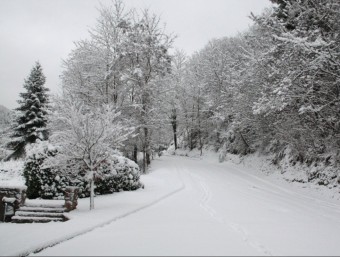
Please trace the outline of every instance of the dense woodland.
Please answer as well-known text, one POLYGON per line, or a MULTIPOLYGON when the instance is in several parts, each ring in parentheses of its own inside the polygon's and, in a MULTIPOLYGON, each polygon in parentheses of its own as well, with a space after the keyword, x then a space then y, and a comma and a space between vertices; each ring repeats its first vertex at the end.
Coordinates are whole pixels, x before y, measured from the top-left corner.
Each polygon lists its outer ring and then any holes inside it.
POLYGON ((128 158, 138 163, 142 171, 146 172, 154 154, 168 148, 203 149, 210 146, 220 153, 221 161, 226 153, 245 155, 257 152, 272 155, 273 164, 288 156, 292 164, 323 165, 334 167, 329 181, 336 178, 340 157, 340 3, 336 0, 272 0, 274 6, 258 15, 249 14, 254 23, 248 30, 236 36, 211 40, 204 48, 189 56, 180 50, 173 49, 175 36, 167 33, 160 18, 148 10, 127 9, 121 1, 117 0, 110 6, 101 6, 96 26, 89 31, 90 39, 77 42, 74 49, 63 63, 62 84, 62 95, 54 97, 46 107, 47 126, 52 144, 61 146, 59 162, 67 162, 67 158, 83 159, 89 169, 94 170, 114 150, 118 150, 128 158))

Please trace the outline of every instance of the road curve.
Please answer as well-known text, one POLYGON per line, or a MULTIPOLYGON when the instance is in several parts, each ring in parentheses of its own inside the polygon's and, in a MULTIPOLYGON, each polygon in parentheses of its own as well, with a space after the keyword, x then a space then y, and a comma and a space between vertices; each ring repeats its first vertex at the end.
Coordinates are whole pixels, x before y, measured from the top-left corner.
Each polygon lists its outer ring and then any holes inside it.
POLYGON ((235 165, 227 164, 214 164, 199 160, 173 156, 165 156, 153 163, 153 173, 160 169, 168 169, 178 174, 178 178, 186 187, 172 196, 134 214, 91 232, 45 250, 35 255, 66 255, 70 256, 109 255, 148 255, 152 256, 161 255, 211 255, 262 255, 340 255, 340 206, 334 203, 316 199, 305 194, 297 193, 288 186, 277 185, 268 181, 249 174, 235 165))

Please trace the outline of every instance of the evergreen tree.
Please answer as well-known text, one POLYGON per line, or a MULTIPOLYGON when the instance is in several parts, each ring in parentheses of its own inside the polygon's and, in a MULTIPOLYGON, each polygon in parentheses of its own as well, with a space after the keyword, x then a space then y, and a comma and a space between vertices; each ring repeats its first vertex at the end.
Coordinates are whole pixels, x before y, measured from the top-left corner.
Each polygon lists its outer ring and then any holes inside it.
POLYGON ((25 80, 24 87, 27 91, 20 94, 21 98, 18 102, 20 106, 16 109, 17 115, 13 125, 12 141, 8 145, 9 148, 15 151, 6 159, 19 158, 25 154, 25 146, 31 143, 35 143, 37 139, 42 140, 46 140, 48 136, 47 129, 46 130, 47 120, 48 94, 47 95, 48 88, 44 87, 45 81, 45 77, 43 73, 42 68, 39 62, 37 62, 31 71, 29 78, 25 80))

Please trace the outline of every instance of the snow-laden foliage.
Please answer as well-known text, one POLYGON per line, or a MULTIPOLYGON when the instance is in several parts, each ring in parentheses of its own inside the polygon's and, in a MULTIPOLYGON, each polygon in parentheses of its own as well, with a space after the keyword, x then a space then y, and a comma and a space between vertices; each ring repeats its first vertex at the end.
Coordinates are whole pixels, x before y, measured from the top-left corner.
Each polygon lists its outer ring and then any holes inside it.
POLYGON ((140 176, 140 171, 138 165, 134 162, 122 156, 113 155, 104 162, 98 167, 98 174, 96 180, 96 193, 105 194, 122 191, 128 191, 135 190, 143 186, 139 180, 140 176))
POLYGON ((12 119, 12 117, 11 119, 12 111, 1 105, 0 106, 0 130, 1 130, 8 127, 9 126, 12 119))
POLYGON ((51 131, 50 141, 58 147, 58 154, 52 158, 48 158, 49 167, 59 167, 64 168, 68 166, 70 162, 81 162, 83 166, 82 170, 86 172, 87 179, 91 185, 91 201, 90 208, 93 209, 94 185, 97 176, 99 166, 104 162, 108 160, 115 150, 119 149, 132 133, 135 129, 120 117, 120 112, 117 112, 116 107, 109 105, 103 105, 95 107, 90 107, 85 105, 81 102, 77 102, 69 98, 56 100, 54 110, 51 114, 49 127, 51 131))
POLYGON ((100 163, 108 158, 111 154, 112 149, 118 149, 123 143, 133 132, 134 128, 120 118, 120 112, 117 112, 115 106, 105 105, 94 108, 89 108, 80 103, 72 102, 68 99, 59 101, 53 113, 51 113, 51 121, 49 126, 52 133, 50 141, 58 147, 59 153, 51 165, 60 166, 67 165, 69 160, 82 160, 87 169, 91 171, 95 170, 100 163))
MULTIPOLYGON (((180 81, 180 86, 176 88, 178 94, 173 94, 175 106, 171 109, 176 110, 176 117, 180 147, 201 149, 206 145, 212 145, 224 156, 227 152, 244 155, 257 151, 267 154, 274 153, 273 162, 286 167, 281 161, 286 156, 292 166, 297 162, 309 168, 314 175, 309 176, 309 180, 325 184, 336 179, 340 162, 340 126, 339 119, 340 95, 339 84, 340 30, 339 21, 340 5, 338 0, 315 0, 311 1, 293 0, 272 0, 278 4, 258 16, 252 16, 255 24, 248 30, 236 36, 212 40, 201 50, 187 58, 179 79, 172 79, 173 74, 167 76, 171 86, 180 81)), ((162 101, 161 108, 167 108, 167 101, 162 101)), ((169 123, 168 129, 172 129, 169 123)))
MULTIPOLYGON (((114 105, 135 128, 136 136, 127 140, 122 152, 137 162, 139 151, 144 155, 141 166, 145 172, 154 151, 165 145, 202 150, 205 145, 211 145, 222 154, 220 160, 228 153, 244 155, 258 151, 265 154, 274 153, 273 162, 280 166, 286 154, 292 165, 296 161, 309 166, 325 163, 310 179, 318 180, 326 170, 338 170, 340 158, 340 105, 339 74, 340 36, 339 15, 340 5, 337 0, 271 0, 276 4, 258 16, 250 15, 255 24, 247 30, 235 36, 211 40, 203 49, 189 56, 177 51, 171 55, 172 37, 161 28, 159 18, 148 11, 126 10, 122 1, 116 0, 111 7, 101 7, 97 24, 91 31, 90 39, 78 43, 65 64, 65 70, 62 77, 64 94, 72 99, 82 102, 89 109, 96 108, 104 103, 114 105)), ((326 179, 335 180, 333 174, 326 179)))
POLYGON ((8 145, 14 152, 7 159, 22 157, 25 153, 25 147, 27 144, 34 143, 37 139, 42 140, 46 140, 48 136, 48 133, 46 128, 47 122, 48 94, 47 96, 48 89, 44 85, 46 80, 39 62, 34 65, 29 76, 25 81, 24 86, 26 92, 20 94, 21 98, 18 102, 20 106, 15 110, 17 111, 15 120, 13 125, 12 140, 8 145))
POLYGON ((141 166, 144 172, 151 161, 152 148, 158 147, 154 144, 152 136, 158 129, 160 122, 157 115, 158 94, 160 85, 159 80, 170 71, 171 59, 169 51, 173 41, 173 37, 165 33, 158 16, 147 10, 126 9, 122 1, 117 0, 112 2, 112 6, 101 6, 96 24, 90 31, 90 36, 89 40, 77 42, 76 47, 64 63, 65 69, 62 75, 64 94, 72 98, 81 100, 86 106, 93 107, 104 104, 110 104, 116 106, 124 117, 134 124, 137 136, 129 139, 123 150, 125 155, 137 162, 137 152, 143 152, 143 162, 141 166))
POLYGON ((40 197, 49 199, 55 197, 62 197, 63 195, 62 191, 66 185, 66 181, 56 179, 60 173, 58 170, 49 168, 43 169, 41 168, 45 159, 50 156, 55 156, 57 150, 53 147, 46 141, 39 141, 27 147, 27 155, 25 160, 24 167, 23 175, 25 178, 27 189, 27 197, 31 199, 40 197))
MULTIPOLYGON (((31 145, 27 151, 29 153, 25 161, 23 174, 25 178, 27 187, 27 195, 30 199, 40 197, 44 199, 62 199, 64 195, 64 191, 67 186, 74 186, 79 187, 80 197, 88 197, 90 194, 90 186, 88 178, 88 173, 84 164, 81 160, 70 160, 67 166, 61 167, 49 167, 48 158, 52 158, 58 156, 58 149, 45 140, 31 145)), ((96 168, 95 185, 95 194, 106 194, 115 192, 135 190, 143 186, 139 180, 140 174, 138 166, 133 162, 115 153, 111 155, 100 163, 96 168)))

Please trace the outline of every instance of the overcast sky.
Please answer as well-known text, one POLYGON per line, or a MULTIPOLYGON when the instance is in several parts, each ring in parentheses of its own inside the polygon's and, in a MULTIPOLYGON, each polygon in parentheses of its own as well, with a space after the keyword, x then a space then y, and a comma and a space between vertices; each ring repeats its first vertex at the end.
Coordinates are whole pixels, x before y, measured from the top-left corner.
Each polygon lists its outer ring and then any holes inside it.
MULTIPOLYGON (((47 77, 46 86, 51 89, 51 93, 57 93, 60 87, 61 60, 66 58, 74 46, 73 42, 83 39, 88 38, 88 29, 94 26, 98 12, 96 8, 101 3, 108 5, 112 0, 0 0, 0 104, 10 108, 18 107, 16 102, 19 98, 19 93, 24 91, 23 84, 35 62, 39 60, 47 77)), ((148 8, 160 16, 162 20, 166 25, 168 32, 172 32, 178 36, 173 47, 181 49, 190 54, 201 49, 210 39, 234 35, 247 29, 252 22, 248 17, 251 12, 258 14, 271 5, 270 0, 123 0, 127 7, 148 8)))

